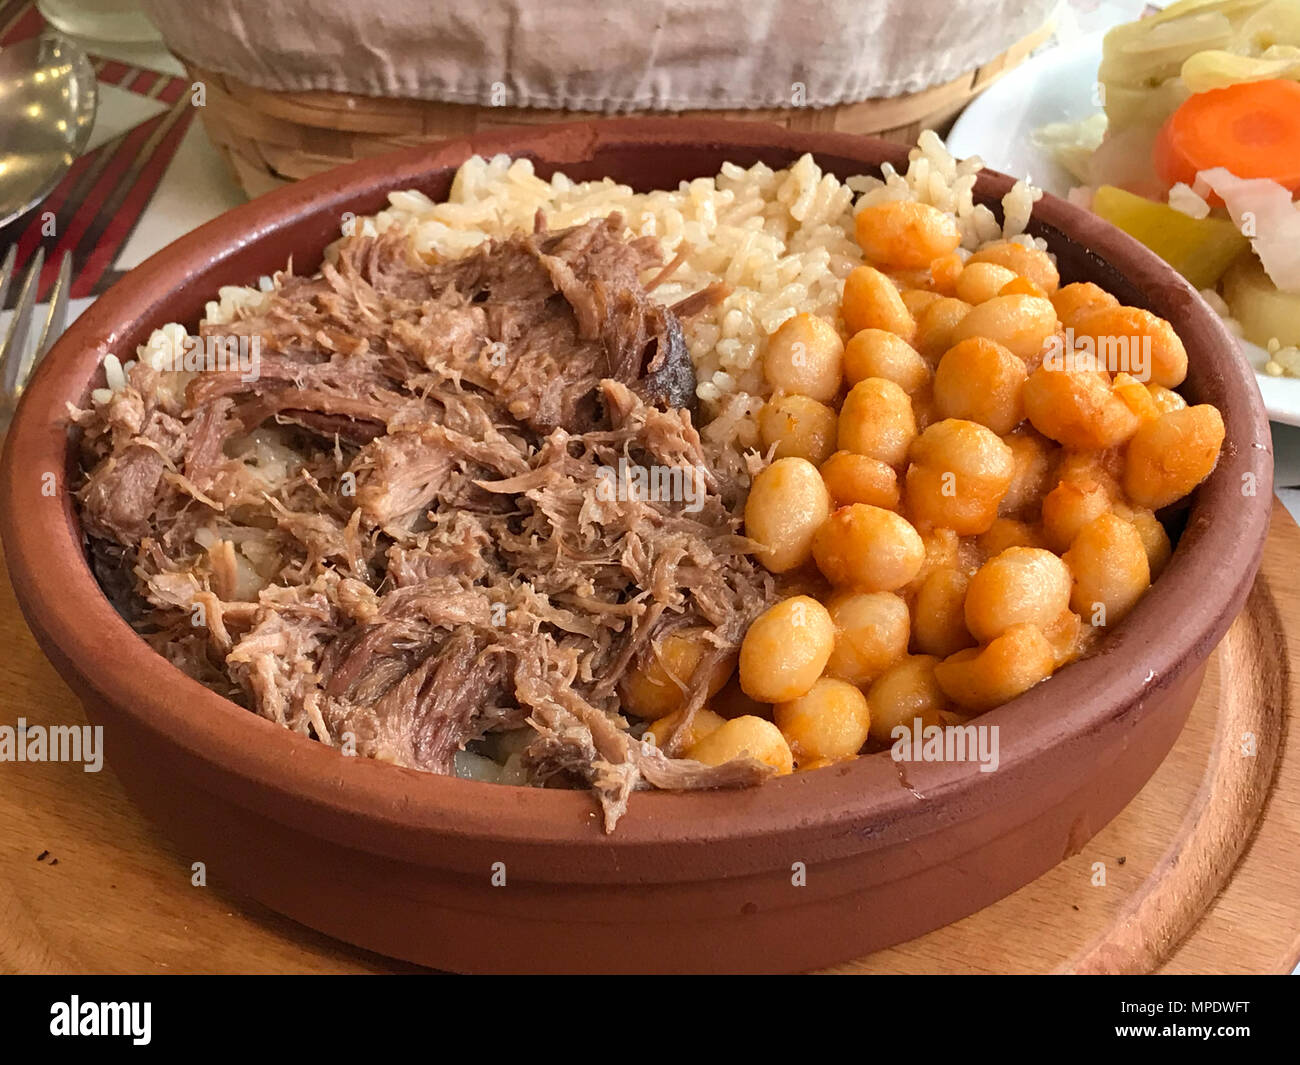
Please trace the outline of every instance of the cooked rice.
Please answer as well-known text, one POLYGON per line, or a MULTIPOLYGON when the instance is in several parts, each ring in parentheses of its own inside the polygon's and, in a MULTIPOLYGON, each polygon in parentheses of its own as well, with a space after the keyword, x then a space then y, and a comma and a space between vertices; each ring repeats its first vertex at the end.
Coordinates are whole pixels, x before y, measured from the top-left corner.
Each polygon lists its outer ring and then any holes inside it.
MULTIPOLYGON (((785 320, 804 310, 838 320, 844 278, 863 258, 853 235, 853 215, 864 206, 891 200, 917 200, 949 212, 959 224, 964 255, 991 241, 1007 238, 1045 249, 1045 242, 1024 233, 1041 190, 1019 181, 1003 199, 1004 225, 988 207, 972 199, 980 157, 957 161, 932 130, 921 133, 904 174, 886 163, 881 178, 857 175, 843 182, 822 170, 810 153, 776 172, 761 162, 747 169, 727 162, 716 177, 683 182, 677 189, 639 193, 610 179, 575 183, 560 172, 548 181, 538 177, 530 160, 474 156, 458 169, 447 202, 437 203, 414 189, 391 193, 386 211, 345 222, 344 233, 378 234, 396 226, 409 229, 415 252, 446 257, 460 256, 485 240, 532 228, 536 211, 544 211, 549 228, 560 229, 619 211, 633 234, 658 236, 667 261, 684 251, 684 260, 655 294, 669 304, 715 282, 726 282, 732 291, 723 302, 684 323, 687 344, 697 370, 697 394, 710 414, 724 394, 745 394, 743 409, 756 414, 765 392, 761 367, 768 336, 785 320)), ((206 322, 222 323, 260 306, 273 281, 262 277, 257 287, 224 286, 206 307, 206 322)), ((138 354, 182 342, 171 324, 155 334, 138 354)), ((757 442, 753 421, 728 422, 727 431, 737 433, 743 447, 757 442)))

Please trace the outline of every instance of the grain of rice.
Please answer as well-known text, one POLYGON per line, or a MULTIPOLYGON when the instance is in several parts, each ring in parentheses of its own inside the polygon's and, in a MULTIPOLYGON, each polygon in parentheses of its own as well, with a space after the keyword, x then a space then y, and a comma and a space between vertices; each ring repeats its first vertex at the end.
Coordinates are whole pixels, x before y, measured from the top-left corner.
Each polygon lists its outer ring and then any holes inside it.
POLYGON ((121 362, 116 355, 109 353, 104 356, 103 363, 107 386, 111 391, 118 391, 126 387, 126 379, 121 362))

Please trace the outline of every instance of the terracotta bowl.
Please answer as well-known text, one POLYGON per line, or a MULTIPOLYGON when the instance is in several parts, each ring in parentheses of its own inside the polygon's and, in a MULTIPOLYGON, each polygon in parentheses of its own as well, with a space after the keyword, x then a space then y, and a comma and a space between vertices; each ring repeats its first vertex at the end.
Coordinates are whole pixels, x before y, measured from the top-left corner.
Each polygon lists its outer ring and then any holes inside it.
MULTIPOLYGON (((41 365, 11 430, 0 477, 0 528, 18 600, 39 643, 104 732, 107 758, 137 804, 177 841, 187 859, 205 861, 211 881, 349 942, 429 966, 468 971, 803 970, 853 958, 963 917, 1027 883, 1079 848, 1126 805, 1168 753, 1197 694, 1206 660, 1243 603, 1259 561, 1270 509, 1270 433, 1252 372, 1210 309, 1169 267, 1119 231, 1051 196, 1037 204, 1033 229, 1052 243, 1064 281, 1089 280, 1174 322, 1191 356, 1185 395, 1222 410, 1228 437, 1217 469, 1195 495, 1170 567, 1099 652, 980 720, 1000 727, 1000 769, 982 774, 971 764, 913 763, 905 771, 886 754, 779 780, 745 793, 637 794, 614 836, 605 835, 586 792, 503 787, 440 777, 353 758, 279 728, 202 687, 154 654, 112 608, 92 577, 68 483, 74 472, 64 405, 86 405, 105 352, 129 353, 167 320, 194 324, 219 285, 247 283, 292 261, 299 270, 314 268, 345 214, 378 211, 390 190, 417 187, 436 199, 446 196, 455 168, 474 152, 528 155, 545 176, 559 167, 578 180, 608 175, 643 190, 715 173, 723 161, 781 167, 808 151, 840 178, 904 161, 904 149, 878 140, 715 121, 628 120, 496 133, 368 160, 268 194, 196 230, 134 270, 83 314, 41 365), (60 479, 53 498, 41 491, 47 471, 60 479)), ((1009 188, 1011 179, 987 172, 977 194, 992 204, 1009 188)))

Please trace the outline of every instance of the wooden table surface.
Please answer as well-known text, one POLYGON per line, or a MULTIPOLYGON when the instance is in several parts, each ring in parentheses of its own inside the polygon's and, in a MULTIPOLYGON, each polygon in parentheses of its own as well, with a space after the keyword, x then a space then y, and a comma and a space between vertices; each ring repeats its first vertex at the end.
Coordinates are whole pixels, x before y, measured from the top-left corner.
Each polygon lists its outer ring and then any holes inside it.
MULTIPOLYGON (((1204 687, 1178 744, 1146 787, 1112 824, 1044 876, 975 916, 840 968, 844 972, 1045 972, 1061 970, 1258 973, 1291 971, 1300 956, 1300 737, 1297 725, 1300 661, 1294 637, 1300 629, 1300 532, 1280 504, 1275 511, 1263 568, 1246 609, 1210 662, 1204 687), (1256 732, 1256 753, 1241 754, 1241 731, 1256 732)), ((179 853, 134 810, 111 771, 111 745, 105 770, 88 774, 77 764, 0 764, 0 972, 407 972, 413 968, 335 941, 213 886, 193 886, 189 856, 179 853)), ((37 648, 16 608, 6 573, 0 569, 0 724, 83 724, 82 709, 37 648)))

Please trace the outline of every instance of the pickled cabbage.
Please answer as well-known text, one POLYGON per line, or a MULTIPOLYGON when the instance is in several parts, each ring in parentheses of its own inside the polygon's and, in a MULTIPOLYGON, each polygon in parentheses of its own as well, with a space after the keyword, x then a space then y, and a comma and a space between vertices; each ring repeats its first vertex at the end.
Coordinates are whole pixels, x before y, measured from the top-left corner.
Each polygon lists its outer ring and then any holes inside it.
POLYGON ((1208 49, 1231 50, 1237 27, 1270 0, 1181 0, 1158 14, 1113 28, 1103 40, 1103 58, 1097 75, 1104 91, 1104 105, 1111 130, 1116 131, 1143 117, 1147 95, 1167 82, 1179 78, 1184 62, 1196 53, 1208 49))
POLYGON ((1203 186, 1213 191, 1222 199, 1234 223, 1247 236, 1264 269, 1277 288, 1288 293, 1300 293, 1300 217, 1288 189, 1272 181, 1260 178, 1246 179, 1238 178, 1226 169, 1218 167, 1197 174, 1197 192, 1203 186))
POLYGON ((1033 138, 1035 145, 1050 153, 1070 174, 1083 184, 1092 184, 1090 160, 1102 142, 1106 132, 1107 124, 1105 114, 1098 112, 1080 121, 1051 123, 1034 131, 1033 138))
POLYGON ((1300 49, 1292 46, 1274 46, 1258 57, 1240 55, 1226 51, 1210 50, 1199 52, 1188 59, 1182 67, 1181 80, 1191 93, 1200 93, 1248 82, 1279 79, 1300 80, 1300 49))
POLYGON ((1251 14, 1244 22, 1235 37, 1233 51, 1251 55, 1266 54, 1267 50, 1276 45, 1300 45, 1300 4, 1293 0, 1271 0, 1251 14))
POLYGON ((1153 16, 1113 28, 1106 36, 1098 76, 1104 92, 1104 105, 1112 133, 1132 125, 1157 126, 1182 102, 1168 89, 1171 83, 1177 84, 1183 95, 1247 80, 1294 75, 1258 72, 1268 68, 1245 64, 1241 60, 1260 60, 1269 65, 1293 59, 1284 49, 1300 47, 1300 0, 1181 0, 1153 16), (1211 53, 1210 58, 1198 58, 1201 53, 1211 53))

